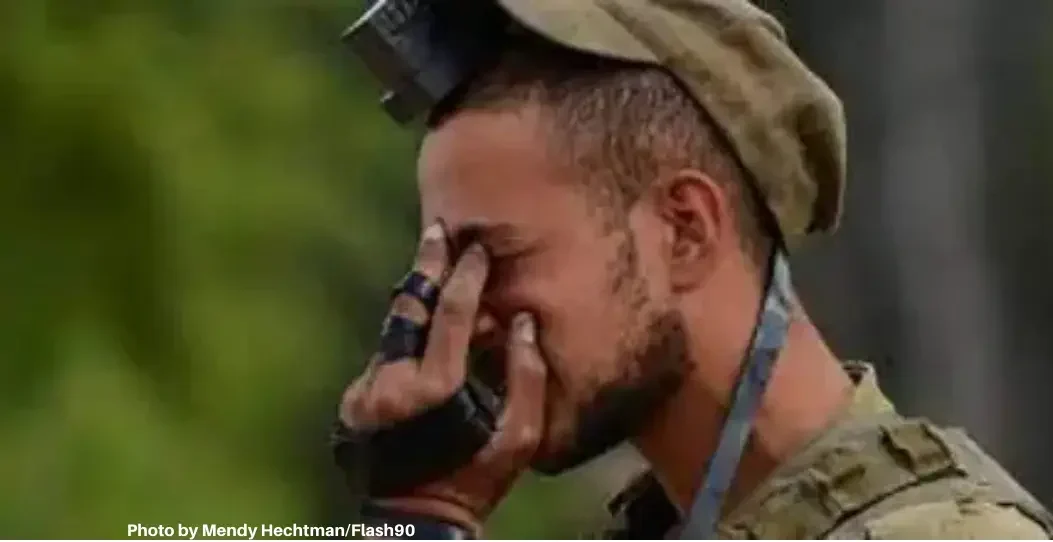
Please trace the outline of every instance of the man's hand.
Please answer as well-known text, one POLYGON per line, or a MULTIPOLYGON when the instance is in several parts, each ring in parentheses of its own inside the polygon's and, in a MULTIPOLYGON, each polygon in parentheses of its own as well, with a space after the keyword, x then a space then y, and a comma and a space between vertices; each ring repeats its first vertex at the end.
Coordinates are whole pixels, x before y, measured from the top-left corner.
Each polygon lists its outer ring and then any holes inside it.
MULTIPOLYGON (((341 421, 349 427, 358 430, 387 426, 409 419, 445 402, 464 386, 467 374, 469 345, 475 332, 480 297, 488 274, 488 257, 480 245, 472 245, 457 262, 452 262, 442 225, 436 224, 425 230, 414 269, 442 288, 433 317, 417 298, 404 293, 393 300, 390 316, 399 316, 423 325, 431 317, 431 327, 423 357, 419 360, 408 358, 381 364, 379 355, 374 357, 366 371, 345 391, 340 410, 341 421)), ((507 344, 506 366, 507 394, 494 437, 468 464, 442 479, 411 490, 405 494, 376 501, 379 505, 405 512, 424 514, 461 525, 478 535, 482 523, 528 465, 539 444, 543 428, 546 369, 536 345, 536 324, 529 314, 521 313, 514 318, 507 344)))

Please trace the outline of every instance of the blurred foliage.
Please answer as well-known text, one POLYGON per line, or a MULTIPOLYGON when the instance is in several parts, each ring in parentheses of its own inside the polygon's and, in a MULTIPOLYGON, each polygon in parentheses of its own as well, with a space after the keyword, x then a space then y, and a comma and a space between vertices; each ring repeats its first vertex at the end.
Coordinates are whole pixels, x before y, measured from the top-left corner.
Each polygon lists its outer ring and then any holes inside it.
MULTIPOLYGON (((402 272, 412 254, 417 228, 413 171, 414 135, 397 130, 376 108, 375 93, 340 50, 335 37, 357 14, 359 5, 226 1, 70 2, 35 0, 0 4, 0 25, 7 43, 0 51, 0 95, 3 181, 0 185, 0 437, 0 537, 123 537, 128 523, 343 523, 352 513, 326 449, 326 433, 339 393, 371 349, 389 286, 402 272)), ((496 537, 574 537, 582 526, 579 484, 574 480, 527 480, 499 511, 489 534, 496 537)))

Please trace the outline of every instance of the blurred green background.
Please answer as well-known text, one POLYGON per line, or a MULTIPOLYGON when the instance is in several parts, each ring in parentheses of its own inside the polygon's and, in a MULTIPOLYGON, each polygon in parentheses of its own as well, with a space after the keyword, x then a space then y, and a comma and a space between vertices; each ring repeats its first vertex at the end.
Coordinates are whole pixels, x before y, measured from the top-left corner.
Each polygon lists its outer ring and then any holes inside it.
MULTIPOLYGON (((17 0, 0 3, 0 166, 0 537, 102 538, 125 537, 127 524, 345 524, 353 514, 325 442, 339 394, 373 349, 388 288, 410 262, 418 229, 413 160, 417 135, 397 129, 376 107, 377 90, 336 42, 341 30, 361 13, 359 1, 17 0)), ((914 382, 911 362, 931 358, 918 344, 976 349, 953 340, 975 323, 915 338, 901 332, 914 327, 909 292, 926 292, 936 307, 968 290, 941 293, 910 282, 916 276, 947 277, 948 269, 972 267, 942 261, 898 272, 881 267, 932 251, 902 245, 917 229, 896 236, 876 220, 847 218, 845 243, 801 263, 803 290, 838 347, 887 363, 896 397, 970 425, 1042 497, 1053 495, 1053 481, 1041 462, 1052 446, 1048 433, 1021 425, 1016 440, 996 431, 1013 415, 1053 406, 1039 383, 1048 375, 1048 279, 1053 253, 1048 234, 1049 194, 1048 122, 1051 100, 1033 100, 1045 109, 1023 108, 1004 89, 984 103, 1017 105, 997 113, 1020 144, 1010 148, 993 136, 984 146, 993 154, 975 187, 953 189, 993 194, 984 202, 991 217, 1024 217, 1012 226, 983 226, 987 240, 952 228, 950 233, 994 246, 979 263, 1002 262, 988 283, 1005 310, 989 318, 1026 336, 1009 350, 987 350, 1017 360, 1001 396, 979 401, 963 379, 964 399, 940 404, 914 382), (1009 405, 997 418, 984 417, 1002 399, 1009 405)), ((930 215, 868 197, 890 174, 879 165, 894 120, 884 103, 902 104, 903 93, 882 97, 875 73, 859 71, 887 55, 888 18, 877 17, 878 3, 830 9, 833 0, 770 5, 808 34, 803 46, 845 96, 854 125, 854 179, 875 177, 849 194, 849 212, 864 217, 930 215)), ((594 525, 610 480, 626 475, 629 463, 612 462, 599 476, 589 470, 558 480, 526 479, 494 517, 488 535, 500 538, 574 537, 594 525)), ((1015 64, 988 57, 986 78, 1049 89, 1049 56, 1033 55, 1015 64)), ((951 390, 937 369, 925 380, 951 390)), ((958 87, 952 78, 929 83, 933 89, 958 87)), ((1047 36, 1044 25, 1015 36, 1047 36)), ((976 40, 1008 41, 985 33, 976 40)))
MULTIPOLYGON (((351 513, 326 448, 328 428, 341 392, 373 347, 388 288, 409 264, 418 230, 413 165, 415 135, 398 130, 376 107, 376 93, 337 44, 339 33, 359 12, 358 2, 320 4, 187 1, 115 2, 6 1, 0 8, 0 110, 5 126, 1 133, 0 256, 0 405, 0 537, 124 537, 127 523, 297 523, 343 525, 351 513)), ((565 482, 524 486, 494 520, 493 535, 551 536, 575 534, 581 514, 569 506, 565 482), (556 505, 541 523, 534 519, 532 501, 556 505)))

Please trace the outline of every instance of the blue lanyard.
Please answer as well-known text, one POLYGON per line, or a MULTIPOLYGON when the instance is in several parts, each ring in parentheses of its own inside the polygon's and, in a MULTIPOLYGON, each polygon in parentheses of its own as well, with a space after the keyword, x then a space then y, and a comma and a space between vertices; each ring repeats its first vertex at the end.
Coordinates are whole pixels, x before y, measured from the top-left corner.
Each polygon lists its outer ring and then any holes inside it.
POLYGON ((703 483, 696 493, 680 535, 680 539, 701 540, 715 539, 725 495, 735 475, 751 431, 753 419, 760 404, 775 361, 785 342, 789 322, 792 288, 788 264, 783 250, 776 248, 759 321, 753 332, 750 347, 732 397, 731 407, 724 424, 716 451, 708 462, 703 483))

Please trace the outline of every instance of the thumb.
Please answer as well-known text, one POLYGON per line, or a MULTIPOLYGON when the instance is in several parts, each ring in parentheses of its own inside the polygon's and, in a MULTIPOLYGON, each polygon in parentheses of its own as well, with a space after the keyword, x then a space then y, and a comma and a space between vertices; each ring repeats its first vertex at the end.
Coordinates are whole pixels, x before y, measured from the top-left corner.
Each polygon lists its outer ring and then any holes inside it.
POLYGON ((545 399, 545 390, 547 379, 547 368, 537 347, 537 327, 534 318, 526 313, 519 313, 514 319, 507 346, 506 365, 507 394, 504 409, 498 422, 497 433, 479 460, 486 462, 496 462, 507 468, 517 468, 531 458, 540 443, 544 425, 545 399))

